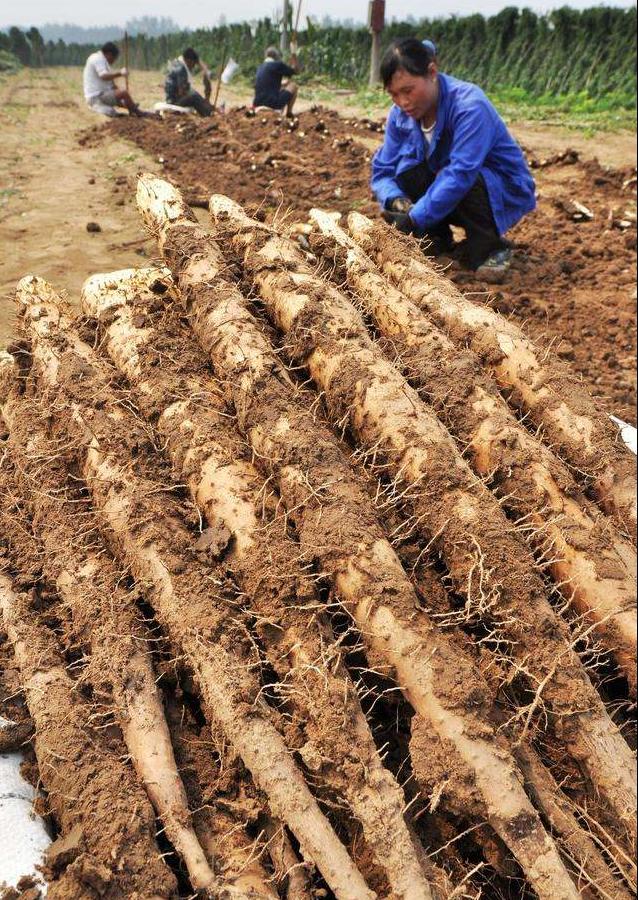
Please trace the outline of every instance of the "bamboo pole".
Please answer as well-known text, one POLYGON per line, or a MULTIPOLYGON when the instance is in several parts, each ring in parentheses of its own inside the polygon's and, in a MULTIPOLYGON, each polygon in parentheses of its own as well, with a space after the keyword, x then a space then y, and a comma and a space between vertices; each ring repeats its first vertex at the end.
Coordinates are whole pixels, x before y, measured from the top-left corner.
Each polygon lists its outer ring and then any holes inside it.
POLYGON ((217 79, 215 93, 213 103, 213 109, 216 109, 221 89, 222 77, 226 65, 228 54, 228 49, 226 44, 223 51, 221 65, 220 65, 217 79))
POLYGON ((129 66, 129 40, 128 31, 124 31, 124 66, 126 70, 125 81, 125 88, 128 94, 130 85, 129 66))

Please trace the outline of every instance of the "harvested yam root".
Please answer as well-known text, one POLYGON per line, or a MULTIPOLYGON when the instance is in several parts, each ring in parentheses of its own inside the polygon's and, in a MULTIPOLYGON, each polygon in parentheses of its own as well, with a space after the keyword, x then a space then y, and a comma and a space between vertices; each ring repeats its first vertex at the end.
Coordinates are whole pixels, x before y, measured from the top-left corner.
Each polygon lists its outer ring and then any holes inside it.
POLYGON ((122 584, 122 577, 96 536, 97 525, 84 497, 67 483, 66 462, 56 446, 47 441, 44 431, 44 416, 35 403, 25 404, 10 400, 2 405, 3 416, 11 431, 10 449, 17 463, 23 496, 27 498, 34 511, 33 528, 40 540, 28 534, 30 555, 42 558, 43 574, 57 589, 66 613, 70 611, 75 642, 91 645, 87 676, 93 694, 113 695, 117 723, 121 729, 129 752, 168 837, 185 864, 193 887, 198 890, 213 886, 214 874, 192 827, 184 788, 178 773, 151 660, 146 647, 149 637, 133 605, 132 597, 122 584))
POLYGON ((539 559, 586 625, 593 624, 605 647, 614 653, 629 681, 634 698, 636 690, 636 553, 632 544, 622 538, 604 515, 582 494, 565 465, 515 418, 477 356, 471 349, 460 351, 420 308, 393 286, 330 215, 313 209, 310 218, 320 230, 323 241, 317 242, 328 261, 338 263, 336 271, 345 275, 364 313, 370 315, 407 377, 455 435, 477 474, 487 479, 507 511, 518 521, 539 559))
POLYGON ((295 246, 245 215, 242 209, 224 197, 212 197, 211 210, 221 232, 233 234, 232 241, 273 322, 287 335, 287 352, 295 363, 305 365, 315 383, 324 391, 334 420, 346 426, 374 460, 395 478, 398 491, 407 496, 424 535, 441 554, 455 588, 478 617, 492 625, 495 640, 504 642, 511 657, 512 678, 531 693, 530 704, 517 713, 514 720, 522 723, 521 739, 528 733, 537 711, 547 718, 576 757, 635 843, 636 759, 608 715, 573 648, 566 626, 558 619, 547 600, 543 581, 535 572, 534 561, 491 493, 474 477, 442 424, 371 340, 361 316, 344 295, 315 276, 295 246))
POLYGON ((565 368, 549 362, 520 328, 487 307, 476 304, 466 298, 426 260, 416 244, 403 239, 390 229, 357 213, 351 213, 348 222, 351 235, 364 250, 368 252, 395 285, 446 330, 457 344, 470 347, 489 368, 514 407, 526 415, 543 433, 546 439, 572 467, 575 475, 583 477, 604 510, 618 517, 634 540, 637 526, 636 487, 636 461, 624 447, 612 423, 601 413, 583 385, 565 368))
POLYGON ((178 766, 184 780, 198 838, 210 858, 214 858, 219 880, 226 887, 216 893, 223 900, 225 892, 237 900, 242 897, 280 899, 267 864, 272 855, 260 822, 269 818, 267 806, 240 759, 235 755, 222 734, 212 734, 204 719, 198 695, 192 693, 193 685, 187 670, 175 671, 175 664, 172 660, 167 663, 162 679, 165 708, 178 766))
MULTIPOLYGON (((528 742, 516 746, 515 757, 524 776, 526 789, 561 848, 569 869, 581 890, 591 890, 596 896, 629 898, 636 886, 636 873, 623 848, 624 840, 607 834, 592 833, 591 828, 601 830, 594 816, 583 826, 579 820, 580 811, 573 795, 582 797, 583 785, 573 763, 569 763, 573 778, 569 777, 568 769, 559 768, 554 778, 552 767, 542 763, 528 742), (558 785, 557 779, 567 789, 565 793, 558 785)), ((472 638, 457 626, 464 618, 463 609, 454 606, 442 586, 435 567, 411 537, 397 541, 397 552, 413 581, 420 597, 442 628, 463 653, 472 652, 472 638)), ((502 682, 502 662, 497 651, 481 645, 477 660, 504 723, 510 715, 497 704, 502 682)), ((400 508, 383 508, 382 516, 387 532, 396 534, 403 520, 400 508)), ((444 799, 447 775, 444 764, 437 773, 432 765, 430 779, 434 782, 433 795, 439 797, 442 789, 444 799)), ((557 743, 553 750, 560 758, 565 752, 557 743)), ((543 735, 542 743, 546 749, 550 735, 543 735)), ((588 791, 583 802, 588 803, 588 791)))
MULTIPOLYGON (((539 896, 572 896, 575 890, 518 781, 515 766, 504 744, 479 712, 484 703, 484 689, 469 663, 452 651, 423 614, 414 615, 419 605, 411 585, 378 525, 366 487, 359 482, 333 435, 320 422, 282 367, 273 348, 255 320, 247 301, 223 276, 226 265, 214 241, 191 218, 174 187, 145 175, 138 188, 138 202, 147 224, 159 234, 164 257, 176 278, 190 322, 202 344, 211 354, 215 370, 237 412, 239 425, 250 441, 258 464, 278 483, 281 499, 297 529, 304 553, 319 566, 354 619, 376 664, 393 673, 417 712, 412 729, 441 741, 459 774, 450 787, 450 796, 462 790, 464 803, 487 818, 520 861, 539 896), (519 830, 511 823, 521 815, 530 826, 519 830), (461 787, 464 779, 475 784, 473 791, 461 787)), ((428 758, 412 759, 415 769, 428 766, 428 758)))
MULTIPOLYGON (((122 586, 123 575, 108 558, 108 553, 96 533, 96 523, 75 475, 68 486, 62 471, 71 464, 66 441, 47 440, 41 430, 45 416, 33 400, 25 401, 19 397, 15 382, 5 378, 4 419, 12 424, 9 446, 5 448, 4 470, 14 458, 19 462, 3 480, 6 501, 0 522, 0 533, 4 533, 16 560, 40 560, 42 572, 56 586, 63 601, 55 610, 61 620, 71 612, 70 630, 72 645, 68 650, 76 656, 84 644, 90 645, 90 658, 84 657, 84 672, 74 684, 74 690, 89 691, 93 701, 88 722, 102 721, 94 727, 105 729, 111 716, 107 703, 114 702, 116 718, 141 779, 188 874, 191 884, 207 895, 231 896, 238 900, 260 897, 277 898, 269 889, 269 877, 252 858, 255 842, 246 837, 242 854, 241 825, 227 821, 227 831, 207 826, 199 809, 197 835, 193 827, 184 788, 176 766, 168 730, 147 651, 139 651, 149 641, 141 624, 131 612, 131 597, 122 586), (35 511, 34 525, 43 542, 39 546, 26 518, 17 529, 14 523, 16 505, 24 496, 35 511), (214 876, 207 857, 222 877, 214 876)), ((0 361, 0 374, 8 375, 8 357, 0 361)), ((32 576, 19 573, 20 581, 27 587, 32 576)), ((112 896, 130 896, 116 892, 112 896)))
POLYGON ((311 886, 307 873, 296 854, 284 829, 272 821, 268 826, 269 852, 275 862, 276 876, 279 883, 284 883, 286 900, 312 900, 311 886))
MULTIPOLYGON (((525 778, 526 787, 530 791, 536 805, 543 813, 544 818, 549 824, 552 832, 564 848, 574 877, 581 892, 590 892, 602 898, 612 897, 616 900, 629 900, 634 894, 622 882, 619 874, 613 875, 604 854, 594 839, 581 826, 574 810, 551 775, 529 748, 522 746, 517 750, 517 759, 525 778)), ((611 854, 613 860, 613 848, 605 847, 611 854)))
MULTIPOLYGON (((320 600, 309 572, 300 565, 300 547, 285 536, 285 519, 267 515, 269 502, 264 496, 263 480, 247 458, 248 453, 209 374, 205 353, 194 346, 189 328, 180 321, 173 301, 163 309, 161 300, 138 289, 140 275, 131 278, 115 273, 87 281, 83 291, 84 310, 107 323, 105 344, 111 358, 127 378, 137 405, 148 418, 161 411, 157 426, 173 461, 176 477, 187 481, 193 498, 206 517, 209 526, 202 538, 219 548, 223 544, 225 568, 249 597, 264 652, 279 677, 278 689, 294 719, 301 756, 317 784, 328 790, 340 807, 345 803, 359 822, 378 867, 383 869, 394 897, 412 898, 432 896, 423 866, 403 818, 404 800, 396 783, 382 765, 354 689, 340 661, 342 653, 319 612, 320 600), (347 770, 336 761, 348 758, 347 770), (120 307, 113 302, 119 288, 120 307)), ((150 284, 156 273, 148 271, 150 284)))
POLYGON ((8 575, 0 573, 0 610, 19 668, 29 710, 36 727, 34 743, 41 781, 47 792, 48 805, 59 826, 62 838, 68 838, 70 862, 59 881, 52 881, 48 893, 50 898, 93 897, 97 888, 100 895, 116 898, 173 897, 176 887, 174 876, 162 860, 155 838, 155 819, 152 808, 133 772, 121 759, 124 751, 117 738, 104 736, 93 725, 91 704, 82 700, 58 650, 56 635, 28 596, 16 592, 8 575))
POLYGON ((26 325, 32 341, 34 372, 45 390, 60 430, 77 446, 86 479, 116 554, 127 564, 138 581, 144 585, 159 622, 188 661, 203 696, 207 712, 239 754, 268 799, 273 813, 286 823, 299 842, 303 856, 314 862, 337 897, 346 900, 368 900, 374 896, 314 799, 277 728, 277 716, 266 704, 256 673, 261 665, 234 590, 213 558, 209 564, 199 561, 196 540, 183 522, 183 511, 169 490, 149 476, 141 449, 150 449, 144 429, 112 396, 112 372, 79 338, 61 311, 50 286, 38 279, 23 279, 18 288, 18 298, 25 308, 26 325))

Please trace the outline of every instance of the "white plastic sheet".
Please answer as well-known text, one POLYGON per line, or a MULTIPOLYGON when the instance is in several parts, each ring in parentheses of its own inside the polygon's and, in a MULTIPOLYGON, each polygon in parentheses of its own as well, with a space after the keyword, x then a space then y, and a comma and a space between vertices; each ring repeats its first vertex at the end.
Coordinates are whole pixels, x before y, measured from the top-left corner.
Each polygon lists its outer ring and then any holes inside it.
POLYGON ((185 107, 174 104, 172 104, 162 101, 154 103, 153 110, 156 112, 163 113, 167 112, 179 114, 191 115, 195 113, 194 107, 185 107))
POLYGON ((638 450, 637 431, 635 427, 612 415, 610 418, 616 424, 620 431, 621 436, 624 442, 634 455, 638 455, 638 450))
MULTIPOLYGON (((20 774, 20 765, 23 758, 21 753, 0 754, 0 886, 15 886, 23 876, 33 876, 44 894, 45 888, 42 879, 36 868, 42 862, 44 854, 51 841, 43 820, 33 810, 35 792, 33 788, 20 774)), ((8 725, 7 720, 0 717, 0 729, 8 725)))
POLYGON ((221 80, 224 85, 230 84, 233 79, 239 70, 240 66, 235 59, 231 57, 223 71, 221 76, 221 80))

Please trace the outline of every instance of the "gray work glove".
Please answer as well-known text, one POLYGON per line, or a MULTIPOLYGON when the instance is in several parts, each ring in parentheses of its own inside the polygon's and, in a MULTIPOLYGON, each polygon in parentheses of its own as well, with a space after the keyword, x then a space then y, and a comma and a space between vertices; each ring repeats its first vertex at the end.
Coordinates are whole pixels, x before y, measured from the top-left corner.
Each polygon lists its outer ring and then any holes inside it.
POLYGON ((401 232, 405 234, 410 234, 419 235, 420 231, 418 227, 411 218, 408 212, 383 211, 382 217, 388 224, 393 225, 401 232))
POLYGON ((393 212, 408 213, 412 207, 412 201, 406 197, 397 197, 390 202, 388 207, 389 211, 393 212))

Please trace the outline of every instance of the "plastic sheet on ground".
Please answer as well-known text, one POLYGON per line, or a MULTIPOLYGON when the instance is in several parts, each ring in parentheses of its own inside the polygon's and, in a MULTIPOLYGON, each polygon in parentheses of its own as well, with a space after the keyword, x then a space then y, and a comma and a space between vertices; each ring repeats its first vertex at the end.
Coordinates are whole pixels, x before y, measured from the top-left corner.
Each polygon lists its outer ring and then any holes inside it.
POLYGON ((195 113, 195 110, 191 107, 185 107, 161 101, 154 104, 153 109, 155 112, 164 113, 168 112, 173 113, 190 115, 195 113))
MULTIPOLYGON (((0 887, 5 886, 15 887, 20 879, 25 876, 31 876, 36 879, 41 891, 45 893, 45 887, 36 867, 42 863, 44 853, 51 842, 43 820, 34 811, 33 806, 36 795, 34 788, 21 776, 20 767, 23 758, 21 753, 2 753, 0 757, 0 887)), ((0 729, 7 726, 8 722, 0 717, 0 729)))
POLYGON ((637 431, 635 427, 612 415, 610 418, 616 424, 620 431, 621 436, 624 442, 634 455, 638 455, 638 443, 637 439, 638 435, 637 431))

